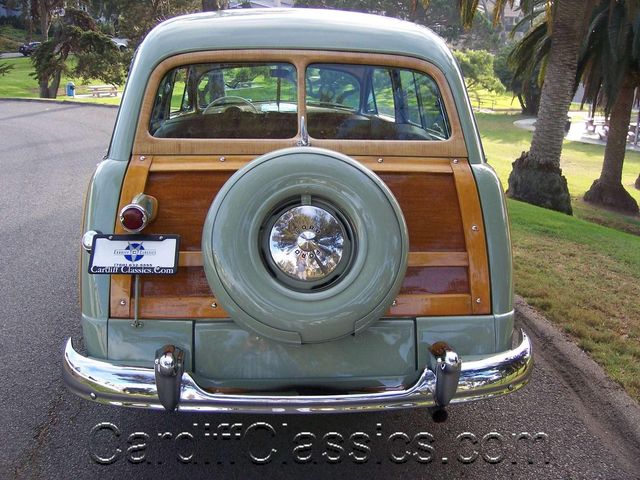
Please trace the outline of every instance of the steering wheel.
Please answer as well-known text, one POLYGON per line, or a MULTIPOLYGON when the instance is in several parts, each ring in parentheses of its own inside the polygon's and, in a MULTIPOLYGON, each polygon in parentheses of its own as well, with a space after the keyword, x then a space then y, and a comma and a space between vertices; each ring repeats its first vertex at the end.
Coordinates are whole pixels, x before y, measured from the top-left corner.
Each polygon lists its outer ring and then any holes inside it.
POLYGON ((252 109, 254 113, 259 113, 259 111, 255 105, 250 101, 242 97, 229 95, 230 96, 223 96, 216 99, 209 103, 205 109, 204 108, 203 114, 207 114, 212 113, 213 109, 221 104, 230 103, 242 103, 248 106, 252 109))

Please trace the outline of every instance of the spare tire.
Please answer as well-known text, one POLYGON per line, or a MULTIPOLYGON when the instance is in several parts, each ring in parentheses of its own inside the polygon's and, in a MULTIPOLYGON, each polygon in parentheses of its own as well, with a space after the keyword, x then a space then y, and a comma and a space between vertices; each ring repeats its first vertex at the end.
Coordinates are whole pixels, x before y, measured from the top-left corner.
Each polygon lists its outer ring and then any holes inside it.
POLYGON ((395 197, 378 176, 347 156, 323 149, 299 147, 272 152, 249 163, 230 178, 214 199, 205 221, 202 240, 204 267, 208 282, 220 304, 238 324, 268 338, 289 343, 315 343, 329 341, 361 331, 384 315, 397 295, 406 272, 408 252, 408 237, 406 223, 395 197))

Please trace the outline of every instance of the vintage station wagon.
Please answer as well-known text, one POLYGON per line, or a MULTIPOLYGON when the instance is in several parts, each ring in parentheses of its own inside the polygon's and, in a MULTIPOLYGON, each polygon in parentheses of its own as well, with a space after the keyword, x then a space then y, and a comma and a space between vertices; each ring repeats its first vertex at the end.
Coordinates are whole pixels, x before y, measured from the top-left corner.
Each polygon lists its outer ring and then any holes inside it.
POLYGON ((81 259, 81 306, 85 353, 80 353, 69 338, 64 351, 64 376, 67 386, 79 396, 104 404, 169 410, 223 412, 337 412, 416 407, 442 409, 449 404, 492 397, 515 391, 528 381, 532 365, 531 343, 524 332, 514 330, 512 263, 507 213, 499 181, 486 161, 458 65, 442 40, 427 29, 399 20, 355 13, 290 9, 225 11, 181 17, 164 22, 148 35, 135 56, 106 159, 99 164, 86 194, 81 259))

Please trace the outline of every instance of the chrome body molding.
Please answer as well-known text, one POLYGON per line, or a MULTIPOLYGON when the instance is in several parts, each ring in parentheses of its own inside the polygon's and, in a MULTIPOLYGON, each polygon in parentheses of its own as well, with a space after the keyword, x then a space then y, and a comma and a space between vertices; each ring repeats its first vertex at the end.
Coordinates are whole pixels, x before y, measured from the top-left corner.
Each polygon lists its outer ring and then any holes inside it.
MULTIPOLYGON (((368 411, 436 406, 437 376, 431 369, 425 368, 416 383, 408 389, 362 394, 324 395, 297 395, 231 394, 209 393, 200 388, 188 372, 182 374, 177 411, 188 411, 250 413, 330 413, 368 411)), ((164 409, 159 399, 154 368, 123 366, 83 356, 74 350, 71 339, 67 340, 64 353, 63 377, 68 389, 81 397, 105 404, 151 409, 164 409)), ((533 364, 532 347, 528 336, 521 330, 518 345, 513 349, 478 360, 462 362, 456 390, 449 403, 457 403, 494 397, 516 391, 528 382, 533 364)))

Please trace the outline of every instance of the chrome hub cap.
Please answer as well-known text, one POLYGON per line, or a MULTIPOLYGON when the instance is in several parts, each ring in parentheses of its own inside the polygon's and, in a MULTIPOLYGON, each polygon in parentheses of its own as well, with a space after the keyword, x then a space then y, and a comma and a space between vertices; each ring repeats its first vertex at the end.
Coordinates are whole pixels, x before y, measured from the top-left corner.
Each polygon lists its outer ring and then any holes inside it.
POLYGON ((330 212, 315 206, 306 205, 292 208, 284 213, 277 219, 270 232, 269 243, 271 257, 277 266, 282 272, 295 279, 306 281, 314 281, 323 279, 334 271, 342 259, 345 234, 344 226, 330 212))

